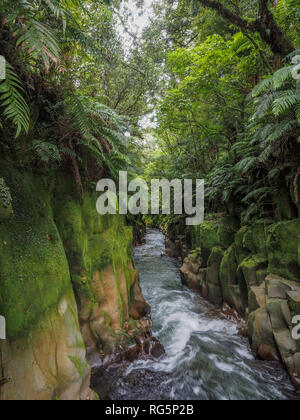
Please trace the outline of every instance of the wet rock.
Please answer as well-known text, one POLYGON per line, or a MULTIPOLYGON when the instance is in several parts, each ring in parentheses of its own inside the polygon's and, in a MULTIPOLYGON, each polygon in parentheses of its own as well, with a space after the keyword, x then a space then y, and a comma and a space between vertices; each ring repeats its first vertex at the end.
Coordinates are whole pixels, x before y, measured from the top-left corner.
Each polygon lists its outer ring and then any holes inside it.
POLYGON ((249 315, 248 322, 248 334, 252 349, 259 356, 263 359, 271 361, 277 360, 276 361, 280 360, 278 353, 276 344, 274 338, 273 331, 269 315, 267 311, 266 307, 254 311, 249 315))
POLYGON ((223 300, 223 296, 221 283, 220 278, 220 268, 222 260, 224 256, 224 250, 219 247, 214 247, 208 261, 208 264, 206 280, 208 291, 208 300, 212 303, 219 305, 222 305, 223 300))
POLYGON ((248 309, 249 313, 255 312, 255 311, 264 307, 265 307, 266 303, 266 294, 265 285, 263 284, 260 286, 252 286, 250 289, 248 299, 248 309))
POLYGON ((133 346, 129 346, 124 355, 124 359, 129 362, 132 362, 137 359, 140 352, 140 350, 138 346, 136 345, 131 345, 133 346))
POLYGON ((187 256, 184 261, 183 265, 180 270, 183 284, 190 288, 190 289, 195 290, 201 291, 203 286, 205 289, 206 279, 206 269, 201 269, 202 263, 202 255, 201 250, 196 250, 187 256))
POLYGON ((248 289, 249 290, 251 286, 259 286, 263 283, 264 279, 263 277, 258 277, 257 274, 258 271, 265 270, 265 275, 267 272, 268 261, 263 257, 258 256, 260 255, 252 255, 243 260, 242 262, 239 266, 243 273, 248 289))
POLYGON ((77 310, 72 290, 70 290, 57 307, 47 313, 44 318, 40 320, 31 331, 30 342, 25 343, 21 339, 13 342, 7 341, 1 343, 2 367, 8 380, 1 388, 1 400, 89 400, 97 398, 90 388, 90 367, 86 360, 86 353, 82 337, 80 333, 77 316, 77 310))
POLYGON ((150 349, 150 353, 153 357, 158 358, 165 354, 165 350, 163 346, 157 339, 153 338, 152 337, 150 349))
POLYGON ((300 314, 300 290, 298 291, 287 291, 286 294, 288 300, 289 306, 291 312, 291 316, 293 317, 300 314))

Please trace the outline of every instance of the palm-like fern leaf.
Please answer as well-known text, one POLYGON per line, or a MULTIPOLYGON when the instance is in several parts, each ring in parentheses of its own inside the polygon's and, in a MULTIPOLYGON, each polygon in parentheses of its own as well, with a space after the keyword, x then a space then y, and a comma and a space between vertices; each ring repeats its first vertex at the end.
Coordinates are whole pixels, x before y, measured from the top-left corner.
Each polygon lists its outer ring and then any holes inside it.
POLYGON ((254 98, 261 95, 264 92, 268 90, 271 86, 273 82, 273 81, 272 77, 269 77, 260 82, 253 90, 252 93, 252 97, 254 98))
POLYGON ((292 107, 297 106, 298 108, 300 101, 300 97, 297 91, 293 89, 294 90, 290 89, 279 93, 275 100, 273 102, 272 106, 272 110, 275 116, 279 116, 290 110, 292 107))
POLYGON ((17 130, 16 137, 18 137, 23 129, 26 133, 29 131, 30 119, 30 111, 28 105, 25 100, 23 96, 24 88, 23 90, 22 84, 18 76, 11 65, 6 61, 6 79, 0 83, 0 96, 1 106, 4 108, 3 113, 4 117, 11 120, 16 126, 17 130))
POLYGON ((273 76, 273 88, 276 90, 281 88, 287 81, 292 80, 292 71, 294 67, 295 66, 289 66, 279 69, 273 76))
POLYGON ((51 61, 58 65, 60 58, 60 48, 57 40, 55 36, 49 28, 40 22, 36 21, 35 19, 31 19, 27 24, 26 30, 18 37, 17 42, 17 46, 22 46, 22 49, 28 52, 31 57, 38 58, 42 58, 45 68, 49 69, 51 61))

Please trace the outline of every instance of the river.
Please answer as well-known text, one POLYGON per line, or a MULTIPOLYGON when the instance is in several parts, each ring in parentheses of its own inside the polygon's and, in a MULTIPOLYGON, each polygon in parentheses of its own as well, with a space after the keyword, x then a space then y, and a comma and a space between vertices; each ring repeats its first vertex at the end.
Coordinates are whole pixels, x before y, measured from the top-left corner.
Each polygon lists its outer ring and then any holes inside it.
POLYGON ((138 360, 131 364, 111 367, 103 373, 103 384, 96 389, 105 399, 124 400, 164 400, 274 400, 299 399, 295 392, 287 374, 279 363, 256 360, 251 351, 247 340, 239 336, 235 324, 221 318, 211 305, 199 296, 182 285, 178 264, 175 260, 165 256, 164 236, 159 230, 149 229, 147 235, 145 245, 135 249, 134 257, 136 267, 140 272, 142 289, 145 297, 152 309, 153 333, 165 347, 166 354, 158 359, 150 359, 138 360))

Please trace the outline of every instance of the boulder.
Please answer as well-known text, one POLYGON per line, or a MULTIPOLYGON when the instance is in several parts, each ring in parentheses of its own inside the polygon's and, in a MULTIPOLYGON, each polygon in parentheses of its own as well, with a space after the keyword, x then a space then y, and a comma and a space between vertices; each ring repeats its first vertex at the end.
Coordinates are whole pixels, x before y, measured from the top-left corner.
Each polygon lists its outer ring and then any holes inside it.
POLYGON ((244 226, 235 234, 235 241, 234 239, 235 247, 236 259, 238 263, 240 263, 250 254, 250 250, 248 248, 244 247, 244 237, 248 229, 248 228, 244 226))
POLYGON ((221 263, 220 270, 220 279, 222 290, 223 300, 242 314, 245 310, 245 306, 240 286, 240 279, 237 272, 238 266, 236 259, 235 248, 234 244, 225 251, 224 256, 221 263))
POLYGON ((269 315, 265 306, 250 314, 248 320, 248 334, 251 346, 254 352, 260 357, 265 360, 273 361, 276 360, 280 360, 276 345, 274 338, 272 327, 269 315))
POLYGON ((249 313, 255 312, 255 311, 264 307, 265 307, 266 303, 266 294, 265 285, 263 284, 260 286, 252 286, 249 291, 248 300, 248 307, 249 313))
POLYGON ((263 257, 259 255, 251 255, 243 260, 239 267, 242 271, 249 291, 252 286, 258 286, 263 283, 264 279, 263 276, 266 271, 268 264, 267 260, 263 257), (259 271, 259 276, 258 274, 259 271))
POLYGON ((220 278, 220 268, 222 260, 224 256, 224 250, 220 247, 214 247, 208 261, 208 265, 206 278, 206 282, 208 290, 208 300, 212 303, 214 303, 218 305, 222 305, 223 300, 222 289, 220 278))
POLYGON ((247 228, 243 240, 243 247, 249 250, 252 254, 256 254, 265 257, 267 256, 266 243, 266 222, 257 222, 247 228))

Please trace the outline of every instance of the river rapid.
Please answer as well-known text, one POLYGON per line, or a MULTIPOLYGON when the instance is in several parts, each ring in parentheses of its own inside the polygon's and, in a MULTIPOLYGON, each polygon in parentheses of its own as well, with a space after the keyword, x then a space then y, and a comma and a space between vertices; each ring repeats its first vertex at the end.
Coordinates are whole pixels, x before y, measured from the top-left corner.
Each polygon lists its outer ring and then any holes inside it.
POLYGON ((146 244, 135 249, 134 257, 136 267, 140 272, 142 290, 146 300, 152 307, 153 333, 165 347, 166 354, 157 359, 140 359, 132 363, 112 366, 103 372, 102 380, 97 382, 96 390, 101 395, 101 399, 120 400, 273 400, 299 399, 284 368, 279 363, 256 360, 250 349, 247 339, 240 337, 235 324, 220 317, 213 307, 197 294, 182 285, 177 261, 165 256, 164 236, 159 230, 151 229, 147 231, 146 244))

